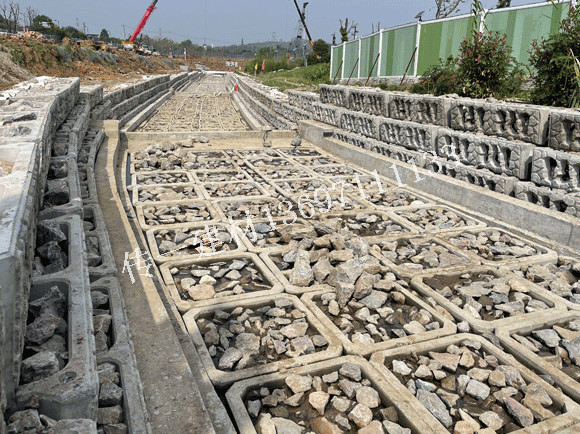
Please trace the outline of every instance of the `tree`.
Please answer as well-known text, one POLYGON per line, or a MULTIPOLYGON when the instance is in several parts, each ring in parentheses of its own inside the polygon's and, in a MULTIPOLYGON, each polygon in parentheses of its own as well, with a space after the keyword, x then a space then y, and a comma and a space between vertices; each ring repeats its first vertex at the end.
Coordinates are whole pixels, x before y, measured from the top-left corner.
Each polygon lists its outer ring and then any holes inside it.
POLYGON ((30 30, 38 32, 51 33, 55 26, 51 18, 45 15, 38 15, 34 17, 34 18, 30 26, 30 30))
POLYGON ((99 39, 104 42, 109 42, 110 40, 110 36, 107 30, 103 28, 100 34, 99 39))
POLYGON ((314 42, 313 51, 308 57, 308 64, 311 65, 319 63, 330 63, 330 46, 325 40, 319 39, 314 42))
POLYGON ((498 0, 497 6, 496 6, 498 9, 503 8, 510 7, 511 5, 511 0, 498 0))
POLYGON ((36 17, 38 16, 38 12, 37 10, 32 8, 33 7, 27 7, 24 16, 25 26, 29 28, 29 30, 32 30, 32 26, 36 17))
POLYGON ((4 24, 8 32, 15 33, 18 31, 20 16, 20 5, 13 1, 8 2, 8 3, 4 0, 0 5, 0 12, 4 19, 4 24))
POLYGON ((342 20, 338 20, 340 21, 340 26, 341 42, 348 42, 349 40, 349 36, 352 34, 353 37, 356 38, 357 28, 357 23, 352 23, 351 22, 349 26, 349 20, 347 17, 344 22, 344 25, 342 20))
POLYGON ((465 2, 465 0, 435 0, 437 9, 436 16, 437 19, 441 18, 445 18, 447 17, 457 10, 461 3, 465 2))

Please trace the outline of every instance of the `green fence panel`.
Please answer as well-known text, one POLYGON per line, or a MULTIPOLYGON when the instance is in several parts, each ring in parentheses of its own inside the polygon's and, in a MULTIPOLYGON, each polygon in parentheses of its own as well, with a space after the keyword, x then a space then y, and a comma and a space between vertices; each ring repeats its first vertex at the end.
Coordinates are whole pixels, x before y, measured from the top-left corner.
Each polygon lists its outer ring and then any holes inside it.
POLYGON ((417 74, 422 75, 429 67, 438 63, 440 58, 444 60, 449 56, 458 56, 460 49, 460 44, 466 37, 470 35, 474 24, 474 17, 465 17, 452 20, 423 24, 420 33, 420 43, 418 61, 417 74))
MULTIPOLYGON (((380 76, 403 76, 415 49, 417 28, 416 23, 407 27, 391 30, 383 31, 382 58, 380 69, 380 76)), ((414 59, 409 69, 409 74, 412 75, 414 68, 414 59)))
POLYGON ((520 62, 524 64, 529 64, 529 52, 533 40, 548 36, 555 33, 559 30, 560 22, 567 14, 569 9, 569 4, 549 4, 544 6, 524 9, 520 9, 489 13, 485 19, 485 23, 487 31, 496 31, 507 36, 507 42, 513 49, 512 55, 520 62))
POLYGON ((357 77, 357 73, 358 65, 356 69, 355 67, 358 57, 359 41, 355 40, 356 41, 349 42, 345 44, 344 63, 344 78, 348 79, 352 72, 354 67, 354 72, 352 75, 353 78, 357 77))
POLYGON ((374 65, 375 62, 379 53, 379 47, 380 37, 378 34, 365 38, 361 38, 361 62, 360 77, 378 77, 378 70, 377 65, 374 65))
POLYGON ((332 80, 335 77, 340 80, 341 76, 343 56, 343 45, 332 47, 332 54, 331 77, 332 80))

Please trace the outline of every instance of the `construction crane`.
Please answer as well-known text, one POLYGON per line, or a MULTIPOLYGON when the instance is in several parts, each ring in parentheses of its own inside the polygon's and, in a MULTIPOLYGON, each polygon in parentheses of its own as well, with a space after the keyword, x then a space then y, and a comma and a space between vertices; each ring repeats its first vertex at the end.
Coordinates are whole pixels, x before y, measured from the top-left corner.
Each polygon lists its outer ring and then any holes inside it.
POLYGON ((312 48, 314 46, 314 42, 313 41, 305 20, 306 16, 305 11, 308 4, 308 2, 304 2, 303 7, 304 11, 302 12, 297 2, 297 0, 293 0, 300 18, 300 20, 306 32, 309 39, 309 42, 312 48))
POLYGON ((135 31, 132 35, 129 41, 123 41, 122 45, 125 50, 130 51, 135 50, 135 42, 137 38, 140 34, 147 23, 153 12, 157 9, 156 6, 159 0, 154 0, 148 8, 145 14, 141 20, 135 31))

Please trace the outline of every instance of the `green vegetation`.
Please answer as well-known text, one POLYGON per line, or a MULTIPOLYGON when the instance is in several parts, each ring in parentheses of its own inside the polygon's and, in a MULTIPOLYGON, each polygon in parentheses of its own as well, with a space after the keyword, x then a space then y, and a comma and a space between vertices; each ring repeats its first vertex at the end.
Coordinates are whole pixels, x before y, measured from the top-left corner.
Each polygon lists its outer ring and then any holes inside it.
POLYGON ((23 65, 24 56, 22 52, 18 48, 17 50, 16 48, 11 51, 13 61, 17 64, 21 66, 23 65))
POLYGON ((268 86, 276 87, 282 91, 289 89, 296 89, 301 90, 316 91, 319 84, 329 84, 330 63, 319 63, 321 64, 310 65, 305 67, 301 67, 291 70, 280 71, 262 74, 258 75, 258 79, 264 84, 268 86))
POLYGON ((578 56, 580 56, 580 10, 571 6, 568 17, 562 21, 559 32, 540 42, 534 41, 531 53, 530 62, 535 69, 533 76, 535 87, 531 94, 532 101, 537 104, 576 107, 580 107, 580 62, 578 56))

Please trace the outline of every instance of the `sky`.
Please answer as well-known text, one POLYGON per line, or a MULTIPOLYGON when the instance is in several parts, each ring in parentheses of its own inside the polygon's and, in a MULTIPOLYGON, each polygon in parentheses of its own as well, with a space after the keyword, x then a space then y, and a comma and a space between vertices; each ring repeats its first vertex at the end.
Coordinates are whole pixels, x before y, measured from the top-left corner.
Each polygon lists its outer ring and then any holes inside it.
MULTIPOLYGON (((291 40, 296 34, 298 16, 293 0, 160 0, 143 33, 153 37, 163 36, 178 41, 189 39, 198 44, 228 45, 241 43, 242 37, 246 43, 274 40, 291 40)), ((339 20, 347 18, 359 24, 360 35, 371 34, 371 22, 376 27, 379 21, 382 29, 414 21, 414 16, 420 11, 425 10, 424 21, 435 17, 435 0, 310 0, 307 10, 307 23, 313 38, 331 42, 333 32, 338 38, 339 20)), ((61 26, 83 27, 83 22, 91 33, 98 33, 105 27, 112 36, 123 37, 123 26, 125 24, 127 39, 132 33, 152 0, 18 0, 22 8, 31 7, 57 21, 61 26)), ((512 0, 512 6, 538 2, 538 0, 512 0)), ((485 7, 495 7, 497 0, 482 0, 485 7)), ((462 12, 469 12, 469 0, 461 8, 462 12)), ((299 0, 300 7, 304 0, 299 0)))

